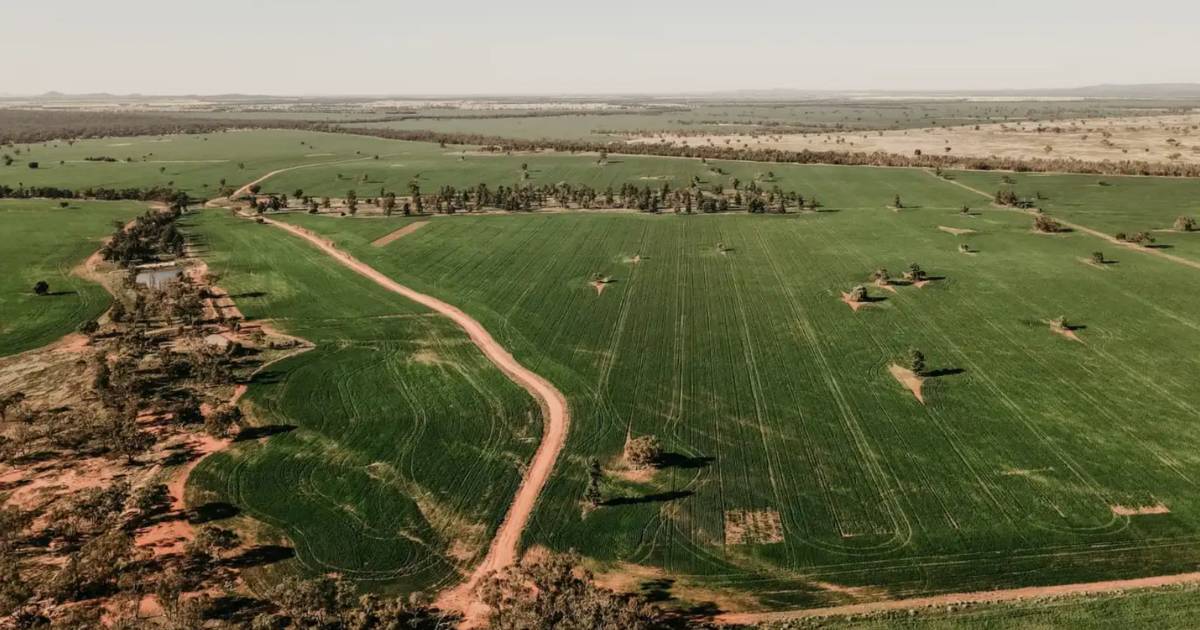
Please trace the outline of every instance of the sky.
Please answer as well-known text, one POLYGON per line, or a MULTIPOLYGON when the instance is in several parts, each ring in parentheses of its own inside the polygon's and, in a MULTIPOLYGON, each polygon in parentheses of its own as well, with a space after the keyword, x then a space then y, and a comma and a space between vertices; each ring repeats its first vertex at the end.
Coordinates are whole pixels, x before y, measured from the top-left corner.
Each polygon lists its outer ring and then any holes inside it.
POLYGON ((1200 82, 1200 2, 1189 0, 1131 2, 1059 0, 986 2, 978 0, 638 0, 508 0, 338 0, 5 0, 0 17, 0 94, 76 93, 345 95, 352 94, 398 95, 670 93, 755 89, 849 90, 956 90, 1070 87, 1103 83, 1200 82))

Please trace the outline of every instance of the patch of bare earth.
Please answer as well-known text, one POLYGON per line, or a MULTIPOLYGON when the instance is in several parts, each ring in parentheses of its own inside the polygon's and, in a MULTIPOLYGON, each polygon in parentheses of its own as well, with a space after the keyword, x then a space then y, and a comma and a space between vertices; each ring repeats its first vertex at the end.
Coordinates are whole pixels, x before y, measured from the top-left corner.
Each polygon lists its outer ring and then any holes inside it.
POLYGON ((889 282, 885 280, 880 279, 875 281, 874 286, 881 289, 894 293, 898 292, 895 286, 894 286, 889 282))
POLYGON ((400 228, 372 242, 371 245, 378 248, 383 247, 418 230, 428 224, 428 221, 417 221, 400 228))
POLYGON ((892 363, 889 367, 890 374, 902 385, 912 393, 919 402, 925 404, 922 391, 924 379, 911 370, 892 363))
POLYGON ((869 303, 856 301, 852 299, 850 294, 842 291, 840 300, 850 307, 855 312, 869 305, 869 303))
POLYGON ((598 586, 620 593, 638 593, 646 583, 662 584, 666 580, 672 580, 667 595, 668 603, 673 601, 685 604, 695 604, 712 603, 722 611, 743 611, 761 608, 761 603, 746 592, 733 589, 725 589, 696 585, 672 575, 661 568, 623 562, 612 566, 599 567, 593 570, 595 582, 598 586))
POLYGON ((967 228, 957 228, 939 225, 938 230, 957 236, 977 233, 975 230, 967 228))
POLYGON ((601 295, 608 284, 608 283, 602 281, 596 280, 598 281, 593 281, 589 284, 595 289, 597 295, 601 295))
POLYGON ((728 510, 724 512, 724 537, 726 545, 765 544, 774 544, 784 542, 784 536, 782 524, 779 512, 775 510, 728 510))
POLYGON ((1170 509, 1162 503, 1144 506, 1132 506, 1112 505, 1110 508, 1113 514, 1120 516, 1153 515, 1170 513, 1170 509))
POLYGON ((890 153, 911 156, 917 151, 929 155, 949 155, 963 157, 980 157, 1074 159, 1092 162, 1137 160, 1151 162, 1190 164, 1200 163, 1200 144, 1191 131, 1200 121, 1200 111, 1181 115, 1101 118, 1068 121, 1022 122, 853 133, 755 134, 723 134, 703 135, 659 134, 655 137, 630 138, 631 143, 659 143, 665 141, 680 146, 712 146, 736 148, 890 153))
POLYGON ((1048 324, 1054 333, 1069 339, 1080 343, 1084 343, 1082 339, 1077 335, 1075 331, 1064 325, 1059 322, 1052 321, 1048 324))

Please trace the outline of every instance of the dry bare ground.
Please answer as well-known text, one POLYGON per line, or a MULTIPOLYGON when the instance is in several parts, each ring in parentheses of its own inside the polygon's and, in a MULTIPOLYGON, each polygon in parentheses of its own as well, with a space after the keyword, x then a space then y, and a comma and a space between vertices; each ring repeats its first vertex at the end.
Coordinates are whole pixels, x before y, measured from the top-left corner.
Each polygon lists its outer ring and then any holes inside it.
POLYGON ((386 289, 401 295, 449 318, 461 327, 483 354, 512 380, 533 395, 543 407, 545 422, 542 439, 532 460, 526 469, 516 495, 484 558, 467 579, 458 586, 440 594, 435 603, 440 609, 465 613, 468 625, 480 623, 487 609, 474 595, 475 586, 488 574, 512 564, 516 559, 519 541, 538 498, 550 475, 565 443, 569 420, 569 411, 565 396, 547 380, 521 365, 491 335, 482 325, 457 307, 399 284, 378 271, 335 247, 332 243, 296 226, 264 218, 266 223, 284 230, 309 242, 342 264, 386 289))
POLYGON ((425 226, 429 222, 425 221, 419 221, 407 225, 387 234, 371 243, 372 247, 383 247, 425 226))
POLYGON ((656 143, 665 140, 679 145, 694 146, 704 145, 792 150, 875 152, 912 155, 918 150, 927 155, 949 155, 966 157, 1053 158, 1072 158, 1088 161, 1113 161, 1132 160, 1198 164, 1200 160, 1200 111, 1181 115, 1090 119, 1047 122, 1022 122, 916 129, 878 132, 789 134, 684 136, 665 134, 630 139, 634 143, 656 143))

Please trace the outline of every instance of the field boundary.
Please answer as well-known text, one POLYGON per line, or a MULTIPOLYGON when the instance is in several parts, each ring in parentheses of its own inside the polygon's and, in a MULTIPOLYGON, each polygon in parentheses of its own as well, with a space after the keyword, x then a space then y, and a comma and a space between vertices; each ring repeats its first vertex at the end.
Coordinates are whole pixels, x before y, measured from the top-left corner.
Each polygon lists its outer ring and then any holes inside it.
POLYGON ((264 223, 281 229, 310 243, 343 265, 381 286, 447 317, 462 328, 485 356, 515 383, 530 393, 541 405, 545 419, 543 436, 531 462, 527 466, 513 501, 494 537, 486 555, 463 583, 440 594, 435 603, 440 609, 465 613, 469 621, 478 619, 487 609, 474 595, 474 589, 484 577, 515 562, 520 540, 539 497, 564 447, 569 423, 569 409, 565 396, 546 379, 520 364, 479 322, 455 306, 400 284, 309 231, 290 224, 262 218, 264 223))
POLYGON ((744 625, 826 617, 871 614, 971 603, 1001 603, 1064 596, 1110 593, 1178 585, 1200 583, 1200 572, 1186 573, 1138 578, 985 591, 954 593, 924 597, 862 603, 828 607, 774 612, 752 613, 728 613, 716 616, 716 622, 732 625, 744 625))

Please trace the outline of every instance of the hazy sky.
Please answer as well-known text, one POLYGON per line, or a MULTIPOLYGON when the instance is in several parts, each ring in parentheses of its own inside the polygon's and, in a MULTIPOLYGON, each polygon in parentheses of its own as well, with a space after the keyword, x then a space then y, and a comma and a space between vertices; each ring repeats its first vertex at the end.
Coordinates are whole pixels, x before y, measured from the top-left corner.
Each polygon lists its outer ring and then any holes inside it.
POLYGON ((1124 2, 1060 0, 817 0, 590 0, 439 0, 3 0, 0 22, 1 93, 28 94, 49 91, 165 94, 230 92, 288 94, 418 94, 671 92, 755 88, 840 89, 962 89, 1075 86, 1084 84, 1200 81, 1200 2, 1193 0, 1124 2))

